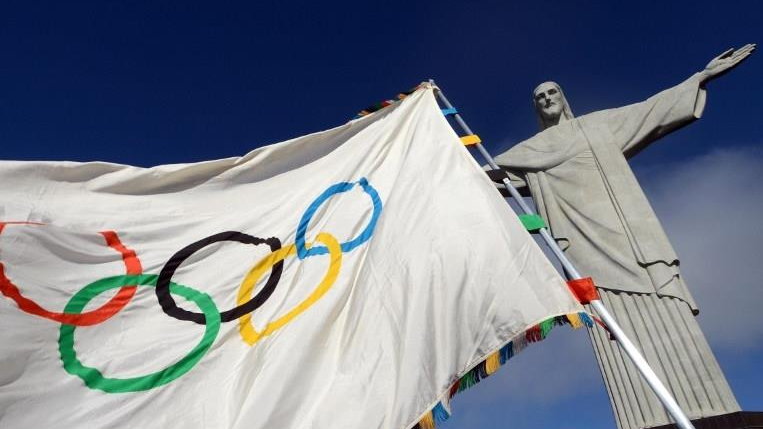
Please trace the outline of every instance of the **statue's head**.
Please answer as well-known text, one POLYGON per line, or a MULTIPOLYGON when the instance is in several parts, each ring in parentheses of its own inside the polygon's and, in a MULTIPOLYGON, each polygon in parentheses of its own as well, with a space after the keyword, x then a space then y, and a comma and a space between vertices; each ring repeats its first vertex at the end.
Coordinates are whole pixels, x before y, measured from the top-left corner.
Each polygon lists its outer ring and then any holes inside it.
POLYGON ((561 88, 557 83, 549 81, 539 84, 533 92, 533 100, 539 123, 541 130, 556 125, 560 122, 572 119, 574 116, 561 88))

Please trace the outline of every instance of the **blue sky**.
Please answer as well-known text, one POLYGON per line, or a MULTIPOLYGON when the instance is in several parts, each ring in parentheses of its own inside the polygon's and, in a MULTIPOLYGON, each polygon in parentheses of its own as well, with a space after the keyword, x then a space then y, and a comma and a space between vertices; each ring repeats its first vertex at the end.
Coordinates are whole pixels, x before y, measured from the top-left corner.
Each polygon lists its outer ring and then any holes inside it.
MULTIPOLYGON (((340 125, 364 107, 433 77, 495 154, 537 131, 528 94, 538 82, 551 79, 561 83, 576 114, 638 101, 689 76, 726 48, 763 40, 760 22, 763 6, 758 0, 677 2, 515 2, 497 1, 449 2, 182 2, 17 2, 0 5, 0 159, 99 160, 145 166, 235 156, 265 144, 340 125)), ((681 257, 683 270, 702 310, 700 320, 744 410, 763 410, 759 387, 763 381, 763 319, 755 305, 762 302, 760 252, 763 193, 752 183, 763 165, 763 87, 763 54, 756 53, 736 70, 709 85, 708 105, 703 119, 660 141, 634 158, 633 165, 681 257)), ((529 348, 501 372, 454 400, 454 416, 443 428, 614 427, 614 423, 585 333, 558 329, 546 342, 529 348)))

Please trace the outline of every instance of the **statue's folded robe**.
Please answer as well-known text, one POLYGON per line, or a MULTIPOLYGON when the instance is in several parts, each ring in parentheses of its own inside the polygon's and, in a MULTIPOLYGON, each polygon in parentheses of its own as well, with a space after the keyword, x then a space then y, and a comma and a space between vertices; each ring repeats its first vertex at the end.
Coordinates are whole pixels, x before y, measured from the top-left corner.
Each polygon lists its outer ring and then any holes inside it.
POLYGON ((677 256, 626 160, 656 139, 699 118, 705 106, 705 90, 700 87, 699 77, 695 75, 681 84, 657 94, 642 102, 618 108, 594 112, 553 126, 518 144, 495 159, 500 166, 523 179, 529 187, 539 211, 548 222, 554 236, 581 272, 592 277, 600 287, 629 292, 650 293, 681 298, 696 312, 697 307, 679 275, 677 256))

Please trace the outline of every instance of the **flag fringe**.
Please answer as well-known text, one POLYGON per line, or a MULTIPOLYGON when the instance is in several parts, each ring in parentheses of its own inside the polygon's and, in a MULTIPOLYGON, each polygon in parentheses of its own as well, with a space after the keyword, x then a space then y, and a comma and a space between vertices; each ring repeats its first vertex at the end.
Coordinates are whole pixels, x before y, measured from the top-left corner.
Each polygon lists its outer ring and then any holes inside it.
POLYGON ((363 117, 380 110, 386 107, 401 101, 421 87, 421 84, 406 91, 401 92, 397 95, 395 99, 384 100, 380 102, 367 107, 359 112, 353 119, 357 119, 363 117))
MULTIPOLYGON (((594 322, 586 312, 579 312, 549 318, 529 328, 523 333, 519 334, 501 348, 489 355, 485 359, 469 370, 452 384, 447 395, 447 402, 456 394, 473 386, 494 373, 510 359, 522 350, 530 343, 541 341, 546 338, 549 333, 554 327, 569 324, 574 330, 584 326, 592 327, 594 322)), ((437 423, 446 421, 450 416, 449 408, 444 405, 441 400, 434 407, 425 413, 412 429, 435 429, 437 423)))

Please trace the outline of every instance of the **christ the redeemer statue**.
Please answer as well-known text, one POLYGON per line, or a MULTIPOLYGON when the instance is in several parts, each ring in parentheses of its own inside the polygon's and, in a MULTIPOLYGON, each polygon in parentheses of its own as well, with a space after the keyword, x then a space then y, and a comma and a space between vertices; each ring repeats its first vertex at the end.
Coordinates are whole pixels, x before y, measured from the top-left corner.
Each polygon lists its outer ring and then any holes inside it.
MULTIPOLYGON (((528 187, 540 214, 544 217, 554 238, 583 275, 593 277, 604 302, 691 419, 737 412, 740 408, 695 318, 697 307, 679 272, 679 260, 626 160, 664 135, 690 123, 701 116, 706 102, 705 84, 736 66, 756 49, 754 45, 747 45, 737 50, 730 50, 713 59, 703 70, 676 86, 635 104, 574 117, 560 87, 551 81, 541 84, 534 90, 534 101, 542 131, 495 158, 496 162, 509 173, 515 185, 528 187)), ((663 407, 615 343, 602 330, 592 330, 592 340, 619 429, 633 429, 663 425, 671 422, 663 407)))

